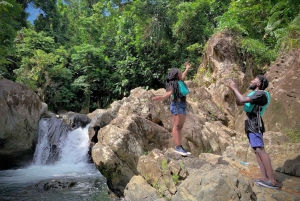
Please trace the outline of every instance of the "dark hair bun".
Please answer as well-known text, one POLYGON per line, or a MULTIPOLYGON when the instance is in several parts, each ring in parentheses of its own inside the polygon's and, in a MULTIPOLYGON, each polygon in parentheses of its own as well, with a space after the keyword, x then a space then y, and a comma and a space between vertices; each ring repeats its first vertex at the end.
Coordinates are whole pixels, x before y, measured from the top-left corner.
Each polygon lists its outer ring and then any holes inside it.
POLYGON ((260 88, 261 90, 265 90, 268 86, 269 82, 265 76, 263 75, 258 75, 257 77, 260 81, 261 83, 260 88))

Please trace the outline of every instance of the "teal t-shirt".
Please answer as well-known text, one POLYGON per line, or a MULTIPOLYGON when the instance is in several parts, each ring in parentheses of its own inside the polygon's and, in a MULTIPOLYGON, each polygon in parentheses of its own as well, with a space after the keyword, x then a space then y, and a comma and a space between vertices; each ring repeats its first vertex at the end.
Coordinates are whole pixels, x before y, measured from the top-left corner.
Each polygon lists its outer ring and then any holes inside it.
MULTIPOLYGON (((266 95, 267 99, 267 103, 266 104, 262 106, 262 108, 260 112, 260 116, 262 116, 264 113, 267 107, 270 102, 270 96, 269 92, 265 91, 264 91, 266 95)), ((251 113, 255 105, 256 104, 252 103, 248 102, 249 103, 245 103, 244 106, 243 110, 249 113, 251 113)), ((257 91, 254 91, 250 92, 247 96, 249 97, 255 94, 256 92, 257 91)))
POLYGON ((262 115, 263 115, 267 107, 270 102, 270 96, 268 92, 261 90, 257 90, 259 91, 254 91, 250 93, 247 95, 251 100, 251 102, 249 103, 244 104, 244 109, 246 112, 247 118, 245 122, 245 131, 247 134, 252 133, 264 133, 265 131, 264 124, 262 119, 262 115))

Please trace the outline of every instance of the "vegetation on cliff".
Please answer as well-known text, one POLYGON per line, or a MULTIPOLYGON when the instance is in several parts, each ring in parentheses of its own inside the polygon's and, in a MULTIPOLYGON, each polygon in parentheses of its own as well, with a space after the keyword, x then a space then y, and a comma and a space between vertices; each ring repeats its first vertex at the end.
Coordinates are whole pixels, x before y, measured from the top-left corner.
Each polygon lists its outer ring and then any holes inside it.
MULTIPOLYGON (((127 96, 130 90, 139 86, 146 88, 157 88, 164 87, 164 79, 167 72, 171 67, 183 67, 184 61, 188 60, 192 62, 194 66, 199 66, 206 42, 216 32, 228 28, 233 36, 241 43, 241 56, 252 57, 261 72, 277 57, 279 51, 297 47, 300 47, 300 29, 299 0, 278 0, 266 1, 244 0, 235 1, 223 0, 133 0, 100 0, 86 1, 70 0, 66 1, 58 0, 49 1, 41 0, 6 0, 0 2, 0 13, 1 17, 0 26, 0 78, 5 78, 25 84, 35 91, 54 113, 59 109, 88 112, 98 108, 104 108, 114 100, 127 96), (43 11, 35 21, 33 25, 26 21, 28 15, 25 10, 30 2, 43 11)), ((195 67, 189 75, 190 77, 198 71, 195 67)))

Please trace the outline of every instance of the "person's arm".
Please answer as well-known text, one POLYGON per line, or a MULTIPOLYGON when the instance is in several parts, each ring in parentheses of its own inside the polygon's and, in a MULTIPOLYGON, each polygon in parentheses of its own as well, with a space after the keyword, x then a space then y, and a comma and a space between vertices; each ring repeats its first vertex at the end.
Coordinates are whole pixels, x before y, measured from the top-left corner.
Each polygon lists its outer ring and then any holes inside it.
POLYGON ((171 96, 171 95, 173 92, 173 90, 171 90, 167 92, 162 96, 156 96, 151 99, 154 100, 162 101, 166 99, 171 96))
POLYGON ((237 105, 242 106, 240 105, 244 105, 244 103, 251 102, 251 99, 248 97, 241 94, 238 90, 235 83, 232 80, 229 86, 229 87, 234 93, 236 100, 237 105))
POLYGON ((186 68, 184 72, 182 74, 182 81, 184 79, 187 74, 188 71, 191 66, 189 62, 185 62, 185 68, 186 68))

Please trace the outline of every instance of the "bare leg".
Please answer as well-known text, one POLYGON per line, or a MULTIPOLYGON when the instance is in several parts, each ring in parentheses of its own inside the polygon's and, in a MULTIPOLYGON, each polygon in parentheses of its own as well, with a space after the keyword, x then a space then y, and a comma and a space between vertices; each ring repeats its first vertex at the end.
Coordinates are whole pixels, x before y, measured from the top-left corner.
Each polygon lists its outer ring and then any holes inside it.
POLYGON ((271 161, 269 157, 269 156, 264 149, 265 148, 257 148, 256 151, 257 155, 258 153, 258 157, 259 157, 262 164, 261 169, 263 168, 264 169, 260 171, 263 172, 265 172, 266 175, 269 180, 272 184, 277 184, 277 180, 276 182, 273 172, 273 170, 271 165, 271 161))
POLYGON ((256 158, 259 166, 260 167, 261 175, 261 179, 265 181, 268 180, 267 174, 265 170, 265 168, 260 158, 258 153, 255 151, 254 150, 256 158))
POLYGON ((173 115, 172 117, 173 123, 172 134, 175 145, 176 146, 177 146, 181 145, 180 134, 178 129, 179 125, 179 115, 173 115))
POLYGON ((178 114, 180 115, 173 115, 172 119, 173 121, 172 135, 175 143, 175 147, 176 146, 182 145, 182 136, 181 131, 186 118, 187 117, 183 114, 178 114))

